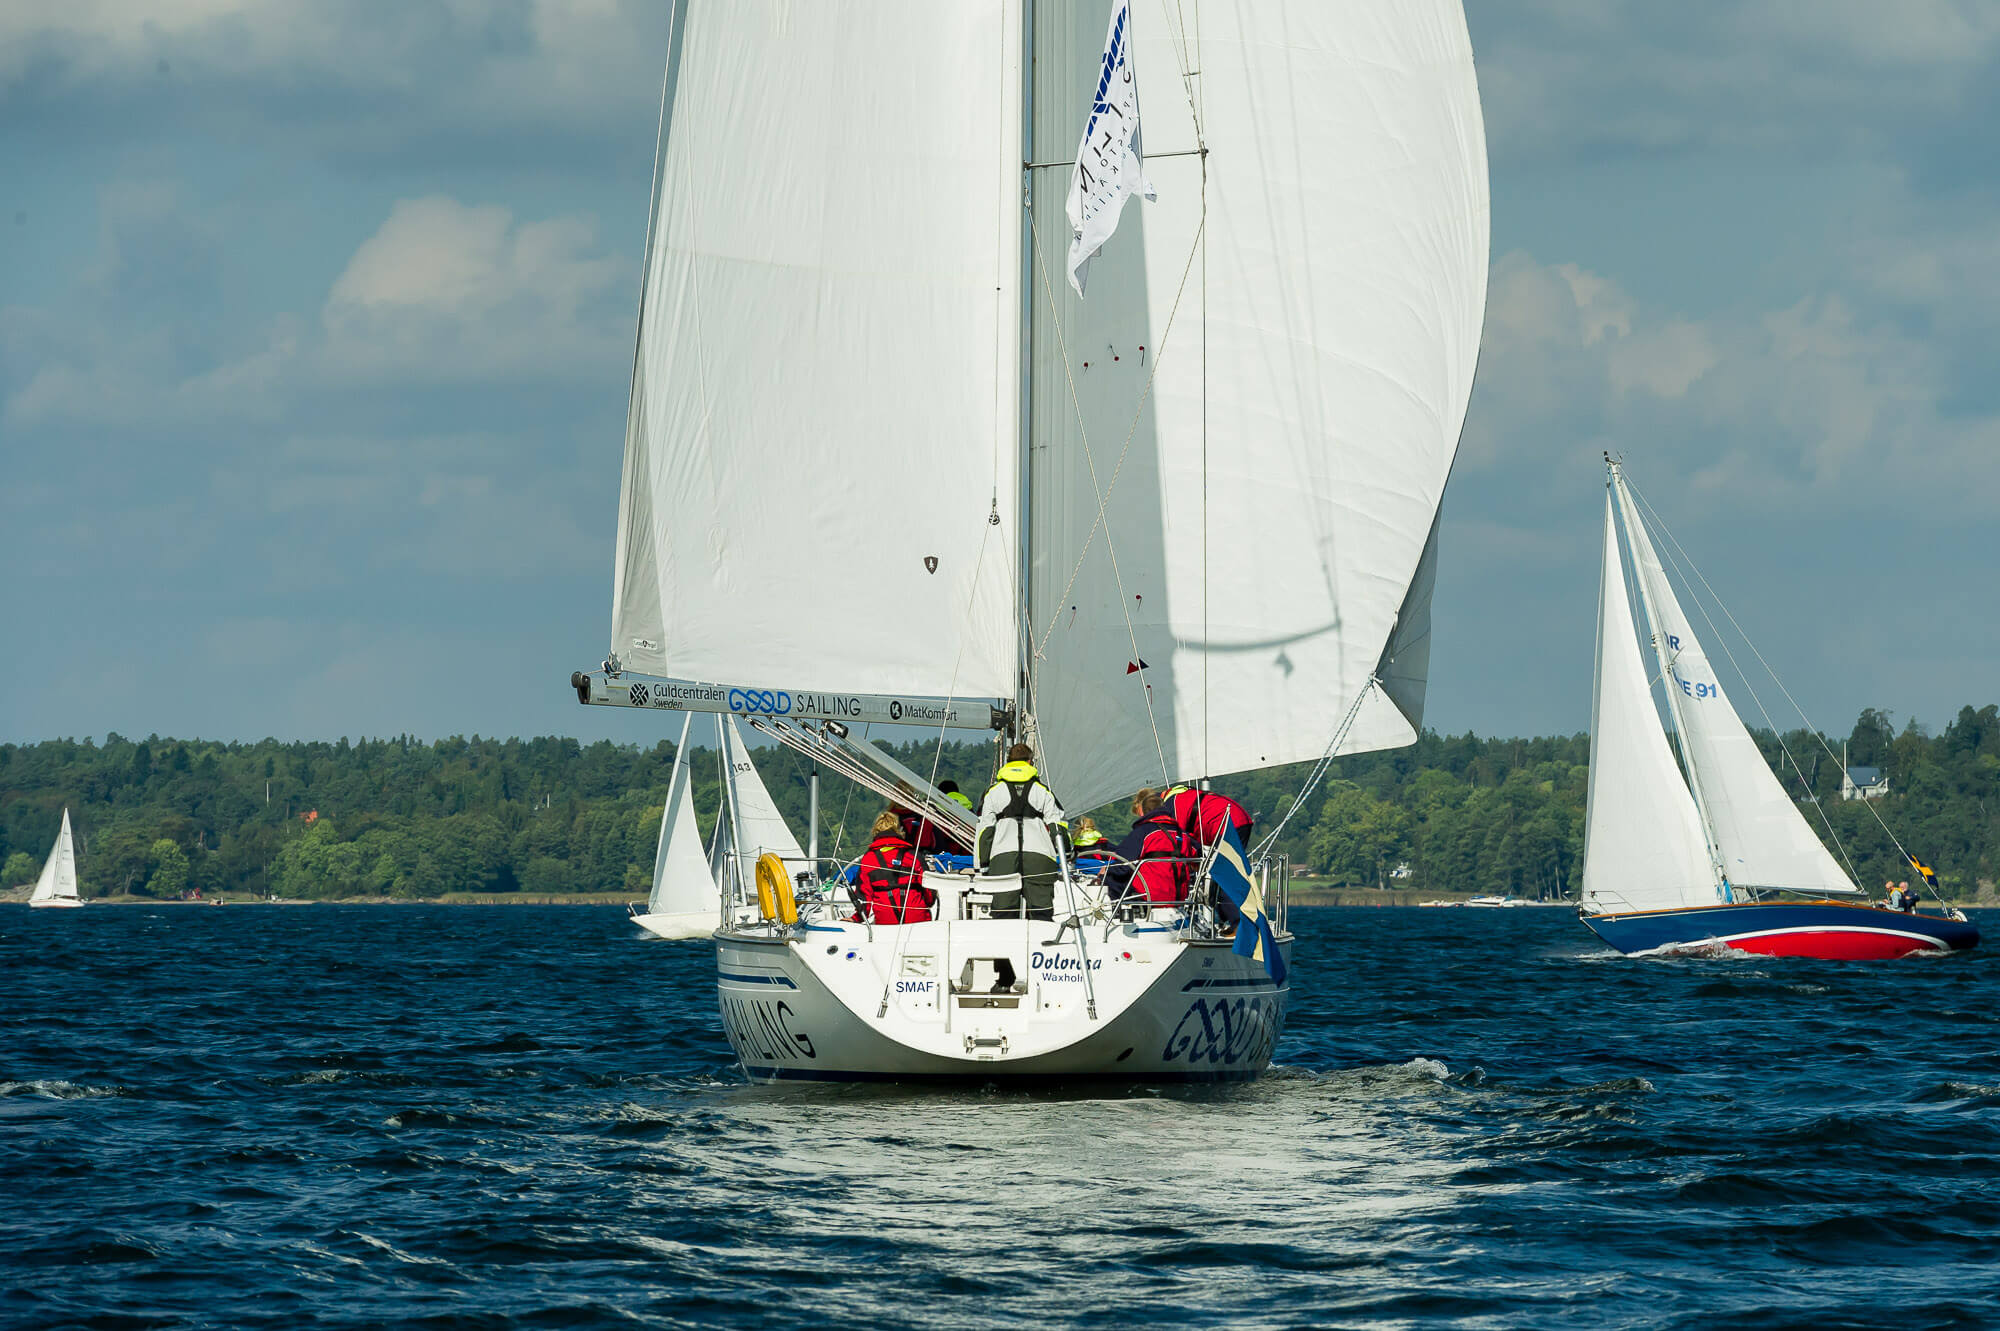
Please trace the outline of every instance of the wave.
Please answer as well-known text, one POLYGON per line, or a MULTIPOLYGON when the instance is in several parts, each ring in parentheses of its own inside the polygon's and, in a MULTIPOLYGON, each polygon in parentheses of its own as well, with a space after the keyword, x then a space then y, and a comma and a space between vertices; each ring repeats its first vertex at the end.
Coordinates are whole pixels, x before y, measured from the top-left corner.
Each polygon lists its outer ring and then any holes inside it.
POLYGON ((86 1084, 53 1079, 39 1079, 26 1081, 0 1081, 0 1097, 29 1096, 55 1100, 71 1100, 127 1097, 133 1095, 132 1091, 125 1087, 86 1084))

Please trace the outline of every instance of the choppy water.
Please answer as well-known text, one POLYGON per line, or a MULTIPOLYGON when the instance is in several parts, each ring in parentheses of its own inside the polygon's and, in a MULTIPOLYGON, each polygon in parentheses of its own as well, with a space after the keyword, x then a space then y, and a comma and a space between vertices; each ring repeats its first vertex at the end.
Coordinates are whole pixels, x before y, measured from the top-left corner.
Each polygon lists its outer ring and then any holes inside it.
POLYGON ((1271 1076, 1247 1087, 1014 1092, 740 1084, 718 1029, 707 946, 642 940, 613 908, 97 908, 0 914, 0 1323, 16 1327, 717 1325, 751 1327, 1460 1324, 1471 1326, 1943 1326, 2000 1324, 2000 947, 1953 959, 1874 964, 1717 959, 1630 962, 1604 953, 1565 911, 1299 910, 1293 1015, 1271 1076))

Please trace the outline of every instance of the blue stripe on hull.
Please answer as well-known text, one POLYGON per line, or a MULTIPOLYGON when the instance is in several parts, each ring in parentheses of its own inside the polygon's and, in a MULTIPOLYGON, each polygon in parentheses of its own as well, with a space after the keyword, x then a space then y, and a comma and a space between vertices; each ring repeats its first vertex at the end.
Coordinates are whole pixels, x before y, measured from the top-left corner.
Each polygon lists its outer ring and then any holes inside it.
MULTIPOLYGON (((1775 951, 1793 955, 1816 955, 1811 939, 1835 935, 1880 937, 1885 949, 1958 951, 1972 948, 1979 940, 1978 926, 1933 915, 1904 913, 1860 905, 1819 902, 1765 902, 1622 914, 1582 915, 1582 922, 1607 944, 1628 955, 1713 941, 1757 951, 1775 951)), ((1843 957, 1855 954, 1835 943, 1825 954, 1843 957)))
POLYGON ((1147 1083, 1206 1083, 1250 1081, 1261 1077, 1264 1068, 1206 1071, 1155 1071, 1130 1074, 1103 1073, 1009 1074, 1004 1063, 995 1061, 989 1077, 977 1072, 928 1074, 882 1073, 790 1067, 744 1066, 745 1074, 755 1081, 905 1083, 976 1088, 984 1082, 1003 1083, 1011 1087, 1058 1086, 1081 1082, 1142 1084, 1147 1083))

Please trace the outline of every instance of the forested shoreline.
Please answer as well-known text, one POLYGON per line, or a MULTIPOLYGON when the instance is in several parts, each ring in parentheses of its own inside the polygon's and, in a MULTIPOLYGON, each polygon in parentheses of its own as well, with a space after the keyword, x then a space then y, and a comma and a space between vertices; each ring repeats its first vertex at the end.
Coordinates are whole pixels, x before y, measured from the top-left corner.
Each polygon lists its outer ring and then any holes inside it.
MULTIPOLYGON (((430 898, 449 892, 533 893, 646 892, 674 746, 478 738, 239 743, 112 736, 0 746, 0 888, 33 881, 67 806, 77 829, 85 895, 171 898, 192 891, 306 898, 430 898)), ((1411 748, 1341 759, 1285 830, 1280 845, 1302 869, 1336 884, 1549 897, 1571 894, 1581 858, 1589 738, 1488 739, 1427 733, 1411 748)), ((1796 798, 1811 792, 1864 888, 1911 875, 1875 815, 1939 871, 1946 895, 1964 899, 1991 888, 2000 848, 2000 711, 1967 707, 1937 735, 1866 710, 1846 738, 1849 762, 1883 769, 1893 792, 1871 806, 1839 800, 1841 737, 1786 734, 1797 775, 1772 734, 1758 739, 1796 798)), ((821 798, 822 852, 858 853, 879 800, 830 777, 821 798)), ((980 790, 996 761, 991 742, 896 748, 902 760, 980 790)), ((1287 812, 1309 764, 1217 781, 1272 827, 1287 812)), ((806 825, 805 760, 775 747, 758 751, 759 770, 797 828, 806 825)), ((706 835, 719 801, 719 773, 713 747, 693 749, 695 804, 706 835)), ((1101 827, 1116 836, 1128 821, 1116 805, 1096 812, 1101 827)))

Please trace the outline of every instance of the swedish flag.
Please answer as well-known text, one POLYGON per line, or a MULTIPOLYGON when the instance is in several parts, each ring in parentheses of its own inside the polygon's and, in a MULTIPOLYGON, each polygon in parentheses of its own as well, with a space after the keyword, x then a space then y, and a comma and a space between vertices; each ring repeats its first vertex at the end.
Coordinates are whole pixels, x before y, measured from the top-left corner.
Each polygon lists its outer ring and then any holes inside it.
POLYGON ((1235 826, 1225 824, 1222 841, 1217 845, 1209 867, 1210 876, 1240 914, 1233 950, 1235 954, 1261 961, 1274 982, 1282 984, 1286 976, 1286 966, 1268 917, 1264 912, 1260 886, 1250 871, 1247 855, 1235 826))
POLYGON ((1909 857, 1911 867, 1934 892, 1938 889, 1937 879, 1933 868, 1923 863, 1913 855, 1909 857))

